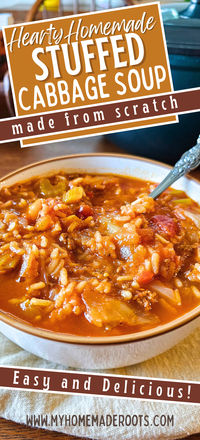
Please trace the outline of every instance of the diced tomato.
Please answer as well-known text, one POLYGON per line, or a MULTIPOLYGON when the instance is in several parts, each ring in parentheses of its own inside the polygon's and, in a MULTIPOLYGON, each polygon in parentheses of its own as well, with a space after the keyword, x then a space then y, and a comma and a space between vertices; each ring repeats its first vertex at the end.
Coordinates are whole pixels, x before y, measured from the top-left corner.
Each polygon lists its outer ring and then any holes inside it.
POLYGON ((137 282, 141 285, 144 285, 150 283, 153 279, 154 275, 151 271, 147 270, 143 270, 145 271, 141 272, 137 278, 137 282))
POLYGON ((76 213, 76 214, 79 218, 83 220, 90 216, 93 216, 94 214, 94 212, 92 208, 88 205, 81 205, 76 213))
POLYGON ((167 215, 156 215, 151 218, 151 222, 153 226, 156 229, 166 234, 171 237, 173 237, 176 235, 177 231, 177 225, 175 221, 172 217, 170 217, 167 215))
POLYGON ((143 244, 152 242, 154 238, 154 234, 155 234, 153 229, 151 228, 146 228, 142 229, 143 228, 139 229, 139 234, 141 238, 141 243, 143 244))

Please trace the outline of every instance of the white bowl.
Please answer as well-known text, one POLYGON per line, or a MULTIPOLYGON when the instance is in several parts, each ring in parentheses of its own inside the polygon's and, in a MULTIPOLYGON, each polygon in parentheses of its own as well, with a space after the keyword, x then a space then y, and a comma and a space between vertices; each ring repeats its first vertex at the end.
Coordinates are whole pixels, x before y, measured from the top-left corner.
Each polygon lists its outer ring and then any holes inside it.
MULTIPOLYGON (((149 330, 120 336, 100 337, 88 337, 69 335, 36 328, 29 324, 4 312, 0 312, 0 331, 11 340, 21 347, 30 352, 45 359, 59 363, 65 366, 87 369, 94 369, 115 368, 125 366, 144 361, 163 352, 176 344, 200 324, 200 305, 182 316, 168 323, 149 330)), ((51 159, 31 165, 16 171, 6 176, 0 180, 0 187, 8 186, 33 177, 48 174, 54 171, 64 170, 71 173, 76 172, 99 173, 112 173, 160 182, 169 170, 169 166, 148 160, 125 155, 103 154, 84 154, 51 159)), ((200 203, 200 183, 190 178, 182 178, 173 186, 178 189, 183 189, 193 199, 200 203)))

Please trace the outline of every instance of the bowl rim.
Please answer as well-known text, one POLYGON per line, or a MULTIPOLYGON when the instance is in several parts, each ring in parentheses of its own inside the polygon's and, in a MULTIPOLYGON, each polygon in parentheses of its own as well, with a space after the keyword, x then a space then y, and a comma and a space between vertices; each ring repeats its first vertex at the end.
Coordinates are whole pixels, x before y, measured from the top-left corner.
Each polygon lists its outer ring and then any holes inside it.
MULTIPOLYGON (((0 320, 5 324, 25 333, 41 338, 62 343, 67 343, 79 345, 112 345, 128 343, 133 343, 139 341, 143 341, 157 336, 161 336, 174 330, 179 329, 185 325, 190 323, 200 316, 200 304, 198 306, 181 316, 169 322, 150 329, 139 332, 125 334, 118 336, 106 336, 94 337, 68 334, 36 327, 19 318, 0 309, 0 320)), ((0 184, 12 177, 30 169, 57 161, 80 158, 93 157, 114 157, 127 159, 129 160, 145 162, 168 169, 173 169, 170 165, 150 159, 133 155, 116 153, 100 153, 87 153, 62 156, 55 157, 35 162, 20 168, 0 178, 0 184)), ((187 175, 186 179, 194 181, 200 186, 200 181, 193 177, 187 175)), ((21 181, 25 181, 29 179, 24 179, 21 181)))

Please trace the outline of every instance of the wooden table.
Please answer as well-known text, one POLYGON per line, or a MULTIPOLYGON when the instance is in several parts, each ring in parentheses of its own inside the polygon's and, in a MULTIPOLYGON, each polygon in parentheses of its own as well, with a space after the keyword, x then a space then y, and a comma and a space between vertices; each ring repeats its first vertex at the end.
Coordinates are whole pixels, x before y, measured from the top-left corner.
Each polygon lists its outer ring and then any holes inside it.
MULTIPOLYGON (((0 167, 0 177, 16 169, 36 161, 58 156, 78 153, 95 152, 99 153, 104 152, 122 152, 121 150, 110 143, 102 137, 94 137, 92 138, 63 142, 47 145, 32 147, 21 150, 19 144, 20 143, 8 143, 0 145, 0 152, 1 156, 0 167)), ((79 438, 62 434, 54 432, 49 432, 45 430, 28 428, 25 426, 1 419, 0 420, 0 440, 16 440, 14 439, 23 440, 52 440, 56 439, 65 440, 75 440, 79 438)), ((186 438, 188 440, 200 440, 200 433, 186 438)), ((200 172, 199 170, 193 173, 200 181, 200 172)))

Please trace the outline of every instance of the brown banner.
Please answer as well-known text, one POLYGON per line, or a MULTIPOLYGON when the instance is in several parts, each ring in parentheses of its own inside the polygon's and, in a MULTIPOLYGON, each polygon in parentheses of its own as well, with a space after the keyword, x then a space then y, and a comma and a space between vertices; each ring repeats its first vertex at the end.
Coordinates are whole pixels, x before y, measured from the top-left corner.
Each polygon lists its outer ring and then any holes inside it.
POLYGON ((53 393, 76 394, 92 395, 114 397, 151 400, 167 401, 172 402, 200 404, 200 382, 180 381, 161 379, 136 377, 113 375, 108 375, 56 370, 46 370, 42 369, 38 370, 18 367, 14 367, 0 366, 0 388, 7 388, 31 391, 39 391, 53 393))
MULTIPOLYGON (((24 116, 61 110, 65 108, 83 108, 104 103, 108 104, 124 100, 165 93, 173 91, 173 87, 160 6, 159 2, 154 2, 86 13, 81 14, 19 24, 7 27, 3 31, 14 102, 17 116, 24 116), (23 68, 25 62, 27 68, 23 68)), ((21 142, 23 146, 64 139, 81 137, 81 130, 71 129, 63 124, 63 132, 51 130, 41 133, 43 137, 34 138, 34 131, 27 141, 24 137, 21 142)), ((104 132, 103 124, 94 124, 91 119, 83 127, 85 136, 104 132)), ((178 118, 174 115, 160 118, 160 122, 176 122, 178 118)), ((129 128, 130 124, 128 120, 121 121, 122 129, 129 128)), ((115 125, 108 122, 107 132, 115 131, 115 125)), ((157 122, 149 118, 148 126, 157 122)), ((135 127, 140 126, 140 121, 134 120, 135 127)))
POLYGON ((139 98, 104 104, 100 104, 88 107, 74 109, 67 109, 63 111, 49 112, 45 114, 41 114, 23 117, 19 117, 4 119, 0 121, 0 142, 13 141, 25 138, 41 136, 53 133, 61 133, 66 131, 83 130, 87 128, 104 126, 106 131, 106 127, 112 124, 116 124, 116 131, 118 126, 121 122, 128 121, 145 120, 149 118, 156 118, 159 116, 165 116, 169 115, 200 111, 200 88, 195 88, 186 90, 176 91, 144 98, 139 98))

